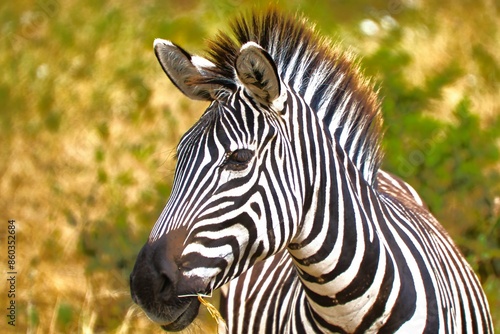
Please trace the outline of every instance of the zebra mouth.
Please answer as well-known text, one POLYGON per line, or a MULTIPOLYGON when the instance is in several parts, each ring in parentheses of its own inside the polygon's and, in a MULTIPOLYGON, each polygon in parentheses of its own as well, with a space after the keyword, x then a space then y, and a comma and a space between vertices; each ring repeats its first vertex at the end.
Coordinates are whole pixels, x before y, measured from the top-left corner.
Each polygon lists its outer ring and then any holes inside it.
POLYGON ((173 320, 168 322, 162 321, 154 321, 161 325, 160 326, 163 330, 168 331, 180 331, 184 329, 190 325, 197 316, 200 304, 200 303, 195 297, 179 312, 180 314, 173 320))

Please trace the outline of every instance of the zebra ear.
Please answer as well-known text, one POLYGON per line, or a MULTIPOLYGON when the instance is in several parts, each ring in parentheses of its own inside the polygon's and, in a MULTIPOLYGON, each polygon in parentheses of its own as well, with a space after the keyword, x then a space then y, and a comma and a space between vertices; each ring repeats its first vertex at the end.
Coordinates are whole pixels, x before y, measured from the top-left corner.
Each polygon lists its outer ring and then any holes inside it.
POLYGON ((176 87, 189 98, 199 100, 214 100, 215 93, 218 87, 212 84, 207 84, 201 83, 204 76, 203 68, 216 66, 206 59, 198 56, 192 56, 186 51, 169 41, 161 39, 155 39, 154 44, 155 53, 164 71, 176 87))
POLYGON ((281 111, 283 108, 284 100, 286 100, 285 89, 283 89, 276 65, 274 61, 267 51, 257 44, 253 42, 248 42, 241 47, 240 52, 236 60, 236 71, 239 80, 251 94, 253 96, 262 103, 263 103, 281 111))

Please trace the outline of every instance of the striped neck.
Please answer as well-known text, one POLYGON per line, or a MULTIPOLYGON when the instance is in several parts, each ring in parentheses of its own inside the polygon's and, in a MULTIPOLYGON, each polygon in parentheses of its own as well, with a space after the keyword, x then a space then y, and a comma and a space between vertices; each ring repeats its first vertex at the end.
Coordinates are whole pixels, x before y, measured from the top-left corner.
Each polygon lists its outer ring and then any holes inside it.
MULTIPOLYGON (((316 135, 314 148, 300 154, 304 183, 304 209, 297 233, 288 247, 301 281, 314 319, 319 327, 335 332, 359 328, 362 318, 355 315, 372 305, 374 299, 367 297, 378 294, 381 288, 389 280, 385 276, 386 254, 371 223, 371 212, 366 212, 361 199, 371 201, 375 208, 379 203, 371 185, 364 179, 343 148, 337 141, 330 138, 324 124, 315 118, 314 113, 306 108, 310 115, 298 114, 291 116, 311 120, 307 127, 316 135), (370 251, 366 252, 365 247, 370 247, 370 251)), ((304 145, 306 138, 301 138, 301 132, 292 142, 296 143, 298 152, 304 145)))

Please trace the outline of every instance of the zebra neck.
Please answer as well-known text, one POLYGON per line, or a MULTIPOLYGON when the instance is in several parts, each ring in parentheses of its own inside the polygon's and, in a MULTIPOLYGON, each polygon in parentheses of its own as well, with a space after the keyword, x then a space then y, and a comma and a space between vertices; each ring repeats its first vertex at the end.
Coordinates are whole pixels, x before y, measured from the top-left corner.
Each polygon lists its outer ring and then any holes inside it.
POLYGON ((311 187, 306 193, 310 194, 303 221, 295 238, 288 248, 298 272, 314 319, 320 327, 325 327, 328 331, 339 332, 354 330, 360 325, 364 308, 369 307, 370 296, 376 295, 384 283, 386 254, 378 239, 378 235, 373 230, 370 216, 374 212, 366 212, 365 207, 373 207, 379 203, 371 187, 364 179, 341 146, 335 143, 325 153, 325 159, 317 162, 321 167, 312 182, 311 187), (362 200, 372 202, 362 204, 362 200))

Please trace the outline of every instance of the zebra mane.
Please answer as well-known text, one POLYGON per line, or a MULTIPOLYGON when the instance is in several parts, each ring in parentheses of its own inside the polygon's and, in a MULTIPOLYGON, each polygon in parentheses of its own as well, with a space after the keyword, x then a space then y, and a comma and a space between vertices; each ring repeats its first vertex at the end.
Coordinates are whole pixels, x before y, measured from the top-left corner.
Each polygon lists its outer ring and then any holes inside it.
POLYGON ((233 92, 237 86, 234 64, 242 45, 248 42, 255 42, 267 50, 274 60, 282 80, 302 96, 311 108, 327 126, 331 134, 344 149, 368 183, 375 184, 376 175, 382 156, 380 148, 382 120, 377 95, 372 86, 361 74, 358 67, 349 53, 343 52, 330 41, 319 36, 312 25, 302 16, 287 16, 275 10, 270 10, 264 15, 254 14, 249 17, 241 16, 232 22, 230 34, 219 32, 215 39, 208 41, 208 57, 216 66, 205 69, 211 75, 210 82, 219 84, 233 92))

